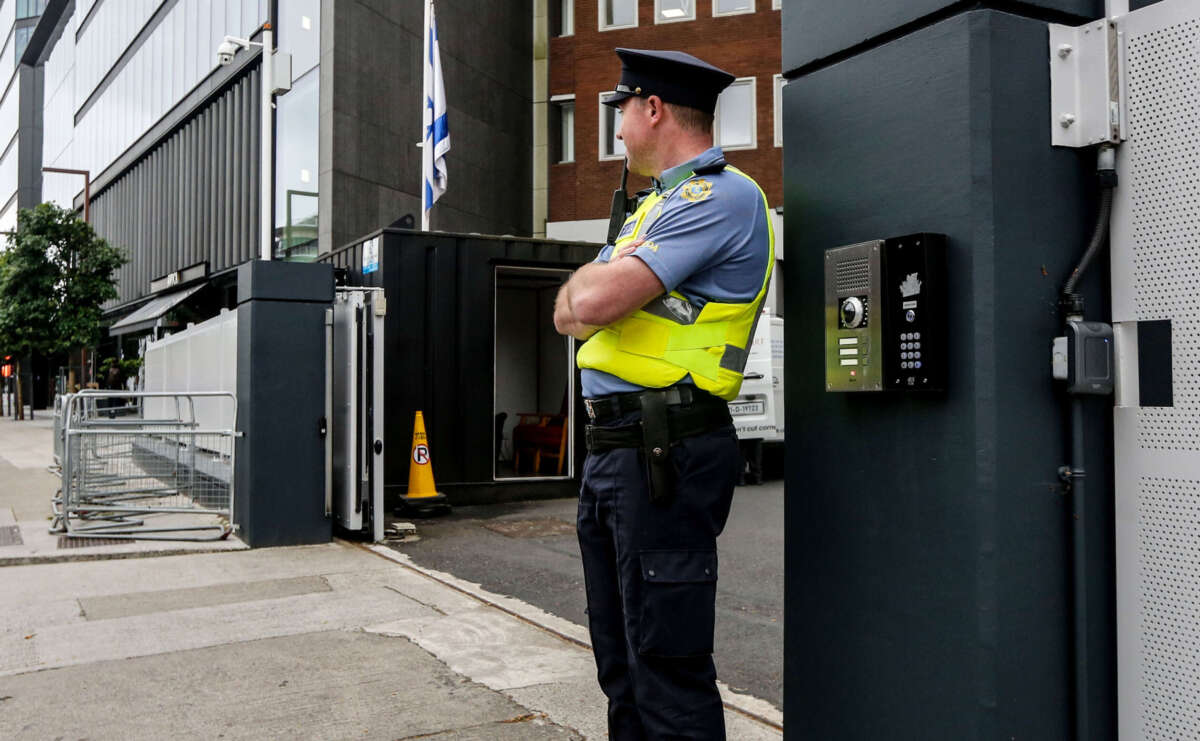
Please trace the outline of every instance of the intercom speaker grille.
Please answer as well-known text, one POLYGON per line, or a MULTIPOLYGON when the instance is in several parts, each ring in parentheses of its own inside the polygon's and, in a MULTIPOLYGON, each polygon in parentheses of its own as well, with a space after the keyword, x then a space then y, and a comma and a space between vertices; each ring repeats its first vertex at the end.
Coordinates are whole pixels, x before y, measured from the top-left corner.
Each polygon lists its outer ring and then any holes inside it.
POLYGON ((837 295, 843 295, 869 292, 870 284, 870 262, 868 258, 859 258, 839 262, 836 266, 835 275, 835 284, 837 295))
POLYGON ((1143 668, 1142 696, 1140 700, 1142 728, 1145 738, 1182 740, 1200 738, 1200 706, 1195 702, 1200 690, 1200 565, 1200 481, 1166 478, 1142 477, 1140 481, 1137 505, 1139 603, 1137 611, 1142 630, 1139 649, 1143 668))

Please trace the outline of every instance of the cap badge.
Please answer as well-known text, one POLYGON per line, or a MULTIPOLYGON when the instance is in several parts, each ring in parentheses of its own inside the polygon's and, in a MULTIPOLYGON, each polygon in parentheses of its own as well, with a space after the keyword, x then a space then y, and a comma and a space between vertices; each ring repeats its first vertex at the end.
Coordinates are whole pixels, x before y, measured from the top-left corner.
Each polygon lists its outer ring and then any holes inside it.
POLYGON ((697 202, 705 200, 711 195, 712 189, 712 184, 709 180, 703 179, 696 179, 685 184, 681 190, 681 197, 690 202, 697 202))

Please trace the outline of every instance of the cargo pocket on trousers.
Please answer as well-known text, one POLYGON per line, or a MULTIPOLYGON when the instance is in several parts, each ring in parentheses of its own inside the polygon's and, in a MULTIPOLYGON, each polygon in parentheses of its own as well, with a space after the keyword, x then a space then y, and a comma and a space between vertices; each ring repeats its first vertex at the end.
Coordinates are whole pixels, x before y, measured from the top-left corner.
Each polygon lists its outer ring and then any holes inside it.
POLYGON ((717 553, 712 550, 663 550, 640 552, 643 592, 638 648, 641 654, 668 657, 700 656, 712 653, 715 615, 715 591, 717 576, 717 553))

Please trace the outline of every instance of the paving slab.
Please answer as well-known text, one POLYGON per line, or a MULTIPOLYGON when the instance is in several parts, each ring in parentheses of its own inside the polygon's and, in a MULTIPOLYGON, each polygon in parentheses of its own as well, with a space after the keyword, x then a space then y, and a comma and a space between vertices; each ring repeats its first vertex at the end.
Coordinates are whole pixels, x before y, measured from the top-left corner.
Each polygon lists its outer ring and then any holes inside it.
POLYGON ((88 621, 105 620, 193 608, 267 600, 314 593, 332 591, 331 585, 321 576, 303 576, 294 578, 232 583, 211 586, 104 596, 77 600, 84 616, 88 621))
POLYGON ((453 614, 416 617, 365 627, 368 632, 406 637, 445 661, 454 669, 493 689, 504 690, 548 682, 562 681, 594 675, 595 669, 590 653, 571 643, 487 606, 479 606, 453 614))
POLYGON ((448 739, 578 739, 582 736, 454 672, 409 641, 356 632, 331 631, 245 642, 118 661, 111 660, 0 679, 0 738, 17 740, 67 738, 149 740, 172 738, 247 739, 405 739, 414 737, 448 739))
POLYGON ((0 676, 36 670, 177 651, 258 639, 328 630, 352 629, 398 616, 417 617, 432 611, 393 591, 382 588, 309 594, 230 605, 226 604, 104 620, 55 625, 33 630, 33 635, 7 632, 0 634, 0 676))

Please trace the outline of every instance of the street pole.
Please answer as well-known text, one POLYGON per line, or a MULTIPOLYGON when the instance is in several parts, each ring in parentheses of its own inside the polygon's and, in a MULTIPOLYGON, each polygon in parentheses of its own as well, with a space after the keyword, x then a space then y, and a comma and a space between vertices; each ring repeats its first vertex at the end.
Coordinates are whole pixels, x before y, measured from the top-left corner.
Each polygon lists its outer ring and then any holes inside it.
POLYGON ((51 167, 43 167, 41 171, 51 173, 82 175, 85 179, 84 186, 84 219, 85 223, 90 223, 90 172, 86 170, 51 167))
MULTIPOLYGON (((90 171, 86 170, 54 167, 43 167, 42 172, 51 173, 80 175, 84 176, 84 222, 90 224, 90 171)), ((70 353, 68 353, 68 392, 73 392, 75 381, 74 371, 71 367, 70 360, 70 353)), ((86 348, 80 348, 80 376, 85 377, 84 369, 86 348)), ((32 400, 31 402, 31 418, 32 416, 32 400)))
POLYGON ((422 73, 423 80, 421 106, 422 112, 422 159, 420 191, 421 199, 421 230, 427 232, 430 228, 430 211, 432 203, 426 203, 428 183, 433 174, 432 170, 433 142, 429 132, 433 124, 433 111, 429 101, 432 96, 429 61, 431 50, 430 27, 430 19, 432 0, 425 0, 424 7, 422 73))
POLYGON ((268 21, 263 27, 262 67, 261 160, 261 208, 260 259, 270 261, 273 256, 272 231, 273 183, 273 126, 274 48, 272 27, 268 21))

